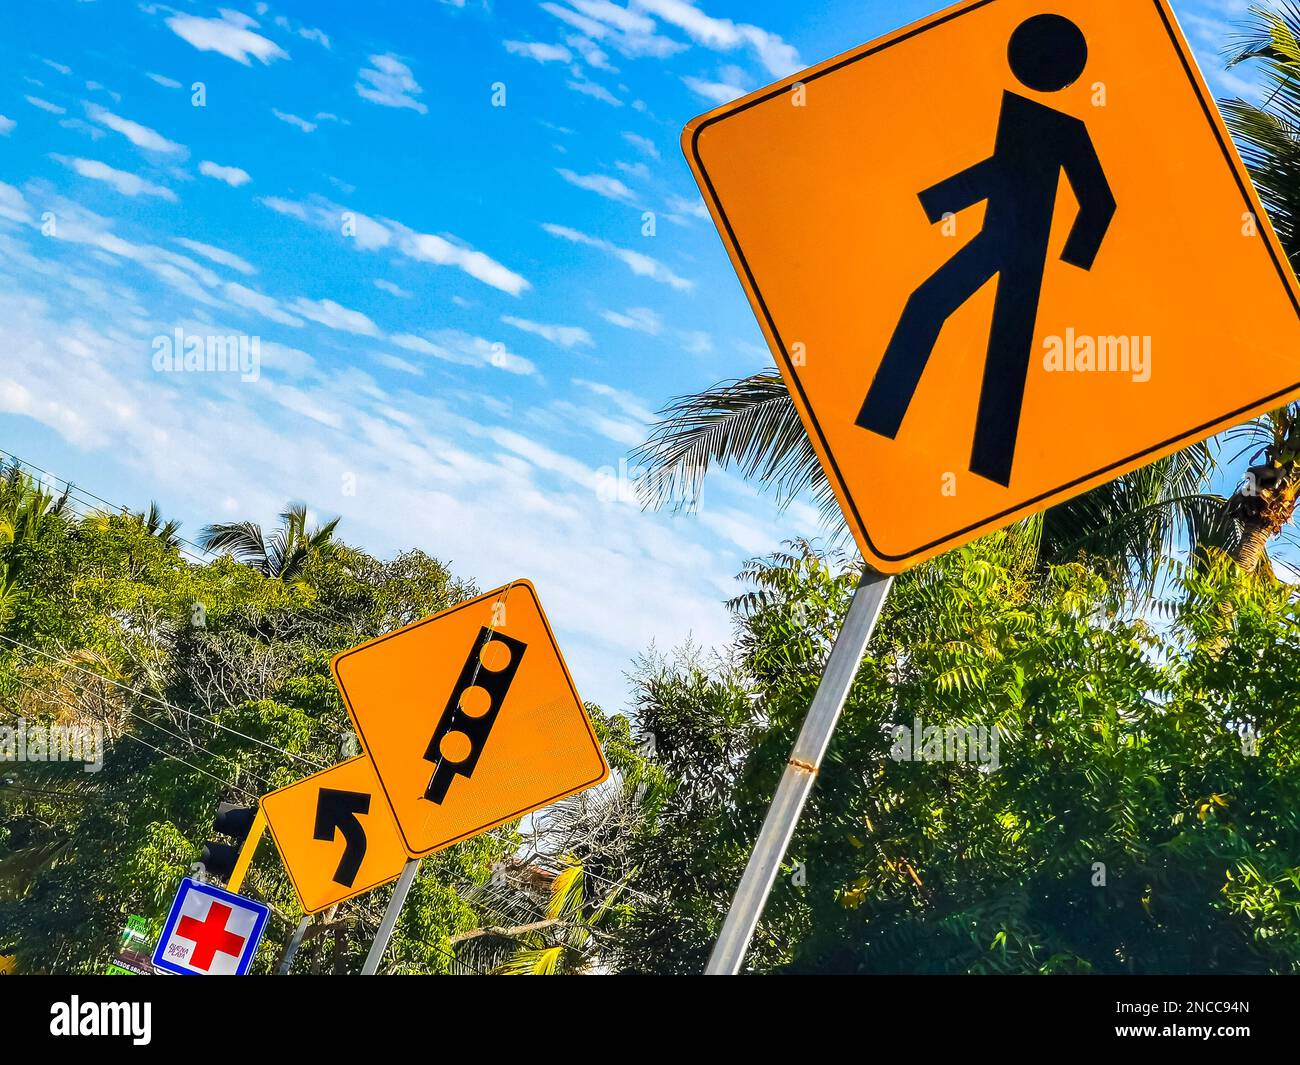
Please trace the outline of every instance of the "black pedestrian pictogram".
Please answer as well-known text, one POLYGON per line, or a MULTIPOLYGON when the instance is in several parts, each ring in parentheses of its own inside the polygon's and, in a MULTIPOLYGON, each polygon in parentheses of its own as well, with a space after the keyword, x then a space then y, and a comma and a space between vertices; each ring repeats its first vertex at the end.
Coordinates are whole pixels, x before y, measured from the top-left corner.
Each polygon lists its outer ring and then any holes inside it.
MULTIPOLYGON (((946 320, 996 275, 998 282, 969 468, 973 474, 1009 486, 1061 172, 1065 173, 1081 207, 1061 255, 1063 262, 1090 271, 1116 212, 1116 203, 1084 121, 1008 90, 1004 93, 994 151, 990 157, 920 193, 920 201, 931 224, 987 200, 983 230, 913 292, 906 305, 856 421, 859 427, 895 439, 946 320)), ((1089 56, 1086 38, 1074 23, 1060 15, 1044 14, 1027 19, 1012 35, 1008 52, 1011 69, 1025 86, 1037 92, 1058 92, 1070 86, 1083 74, 1089 56)))

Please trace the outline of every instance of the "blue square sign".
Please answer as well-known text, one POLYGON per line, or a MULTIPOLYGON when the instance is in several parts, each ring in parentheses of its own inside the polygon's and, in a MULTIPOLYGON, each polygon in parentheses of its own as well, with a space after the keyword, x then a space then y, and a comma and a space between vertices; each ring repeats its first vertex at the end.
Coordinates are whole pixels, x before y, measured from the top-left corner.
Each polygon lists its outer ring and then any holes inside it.
POLYGON ((187 878, 182 881, 152 958, 154 966, 167 972, 183 975, 246 975, 254 957, 269 914, 269 907, 216 887, 187 878))

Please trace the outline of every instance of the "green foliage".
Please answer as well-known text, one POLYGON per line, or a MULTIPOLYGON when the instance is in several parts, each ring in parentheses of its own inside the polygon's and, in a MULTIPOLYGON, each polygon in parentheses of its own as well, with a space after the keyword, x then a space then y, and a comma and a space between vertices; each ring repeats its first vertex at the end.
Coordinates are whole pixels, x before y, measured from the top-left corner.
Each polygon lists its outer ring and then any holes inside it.
MULTIPOLYGON (((1109 563, 1045 565, 1035 527, 995 535, 898 578, 749 957, 755 971, 940 972, 1300 972, 1300 674, 1300 604, 1269 573, 1252 576, 1212 549, 1169 579, 1166 599, 1141 610, 1116 585, 1129 574, 1109 563), (900 756, 900 727, 983 729, 982 764, 900 756)), ((72 515, 47 496, 22 536, 0 543, 0 565, 21 576, 0 620, 0 723, 99 724, 109 740, 102 772, 67 763, 6 765, 0 793, 0 954, 15 954, 22 971, 99 971, 130 913, 159 923, 223 799, 248 801, 351 754, 349 723, 328 670, 333 653, 461 600, 475 590, 419 551, 381 562, 338 542, 309 556, 289 581, 225 557, 197 566, 178 554, 175 528, 150 515, 72 515)), ((647 655, 634 666, 635 722, 588 707, 614 772, 609 783, 425 860, 384 965, 389 972, 697 972, 702 968, 853 592, 858 573, 847 558, 802 544, 746 567, 730 648, 647 655)), ((380 889, 313 922, 294 971, 357 972, 388 897, 380 889)), ((262 847, 244 888, 273 908, 259 970, 272 971, 301 914, 272 846, 262 847)))
MULTIPOLYGON (((1247 577, 1224 556, 1180 574, 1165 625, 1122 612, 1106 578, 1078 563, 1039 571, 1028 555, 995 538, 945 557, 897 580, 754 944, 754 970, 878 972, 1300 972, 1300 679, 1290 667, 1300 647, 1300 606, 1272 577, 1247 577), (898 728, 918 721, 941 728, 982 727, 997 735, 998 766, 895 758, 898 728)), ((673 797, 637 835, 632 888, 656 900, 637 907, 624 938, 625 967, 636 971, 698 972, 702 967, 856 581, 851 568, 804 546, 746 569, 752 591, 734 604, 739 633, 727 659, 706 664, 693 648, 674 661, 646 661, 636 679, 640 720, 673 797)))
MULTIPOLYGON (((267 546, 268 573, 224 555, 199 566, 178 553, 177 527, 156 513, 76 515, 13 469, 0 478, 0 575, 12 578, 12 590, 0 596, 0 727, 17 723, 99 726, 107 746, 102 772, 86 773, 79 763, 5 763, 0 796, 0 955, 16 954, 21 972, 100 971, 127 916, 137 912, 159 926, 180 879, 195 862, 219 801, 249 802, 354 752, 348 720, 328 670, 331 655, 473 594, 474 586, 417 550, 383 562, 336 541, 334 522, 311 532, 295 507, 267 546)), ((425 862, 388 957, 394 971, 442 972, 451 967, 450 937, 477 920, 463 900, 510 844, 504 837, 464 843, 425 862)), ((301 970, 358 971, 382 911, 381 891, 339 907, 303 947, 301 970)), ((295 897, 269 840, 259 850, 244 890, 272 905, 272 917, 257 968, 270 971, 301 916, 295 897)))

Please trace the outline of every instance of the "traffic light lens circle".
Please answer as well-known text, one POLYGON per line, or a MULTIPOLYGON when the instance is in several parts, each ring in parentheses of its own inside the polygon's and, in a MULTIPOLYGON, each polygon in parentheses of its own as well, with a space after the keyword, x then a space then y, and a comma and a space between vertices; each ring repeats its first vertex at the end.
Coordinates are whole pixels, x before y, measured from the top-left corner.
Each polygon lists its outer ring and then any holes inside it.
POLYGON ((470 717, 477 718, 481 717, 488 712, 491 707, 491 696, 486 689, 477 685, 464 689, 459 698, 459 709, 470 717))
POLYGON ((502 641, 493 640, 486 643, 480 651, 479 658, 484 668, 492 672, 499 672, 508 666, 512 657, 510 648, 502 641))
POLYGON ((471 753, 472 745, 468 736, 464 732, 453 731, 447 733, 442 737, 439 747, 440 754, 448 762, 457 764, 465 761, 471 753))

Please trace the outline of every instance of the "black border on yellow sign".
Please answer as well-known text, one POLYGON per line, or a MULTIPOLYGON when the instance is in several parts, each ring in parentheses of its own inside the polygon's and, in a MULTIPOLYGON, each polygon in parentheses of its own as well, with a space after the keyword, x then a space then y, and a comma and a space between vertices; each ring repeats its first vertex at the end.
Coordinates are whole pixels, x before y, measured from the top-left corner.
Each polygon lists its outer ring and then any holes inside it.
MULTIPOLYGON (((714 115, 695 127, 689 141, 689 157, 705 184, 716 218, 720 220, 782 358, 786 375, 798 390, 803 410, 817 435, 843 499, 848 503, 853 521, 872 551, 881 559, 901 563, 981 529, 1023 509, 1045 503, 1079 485, 1140 461, 1145 457, 1185 442, 1189 444, 1216 426, 1232 424, 1233 420, 1270 404, 1300 389, 1299 381, 1060 486, 1023 501, 905 553, 892 555, 881 551, 872 540, 808 398, 760 288, 706 168, 698 148, 700 136, 709 127, 788 92, 790 84, 806 84, 998 1, 976 0, 967 7, 943 13, 888 41, 869 44, 818 71, 783 82, 780 86, 714 115)), ((1258 217, 1262 213, 1251 195, 1251 189, 1214 118, 1213 103, 1207 100, 1163 0, 1152 0, 1240 191, 1247 210, 1258 217)), ((1298 316, 1300 304, 1290 282, 1290 270, 1267 233, 1260 234, 1298 316)))
POLYGON ((429 618, 416 622, 338 655, 331 662, 331 671, 367 757, 371 759, 404 846, 411 857, 425 857, 602 782, 609 777, 609 767, 580 696, 577 690, 535 589, 530 581, 519 580, 469 600, 429 618), (488 822, 428 849, 414 849, 406 835, 377 761, 375 761, 341 677, 338 667, 345 658, 410 631, 443 620, 458 612, 507 593, 516 588, 526 589, 532 599, 580 714, 601 770, 594 778, 561 791, 555 795, 532 802, 518 810, 491 818, 488 822))

